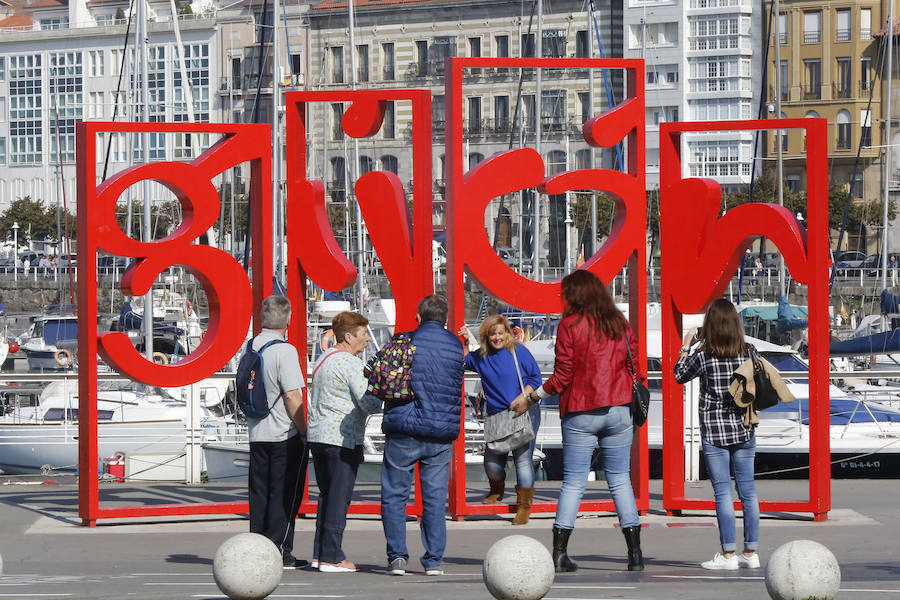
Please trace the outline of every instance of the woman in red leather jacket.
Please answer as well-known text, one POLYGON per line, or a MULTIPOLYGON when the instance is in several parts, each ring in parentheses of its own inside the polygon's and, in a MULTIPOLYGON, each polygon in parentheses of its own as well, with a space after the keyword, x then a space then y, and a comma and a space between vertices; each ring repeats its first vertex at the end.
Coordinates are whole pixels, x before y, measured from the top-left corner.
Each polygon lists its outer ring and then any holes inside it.
POLYGON ((600 447, 606 477, 628 548, 628 571, 643 570, 640 542, 640 523, 630 479, 630 459, 633 431, 633 423, 630 408, 632 382, 626 344, 631 344, 632 356, 638 356, 638 343, 627 320, 615 306, 613 299, 602 281, 589 271, 578 270, 562 279, 563 316, 557 331, 554 372, 542 386, 510 408, 523 413, 527 406, 549 395, 559 394, 562 425, 564 473, 553 531, 553 556, 556 572, 574 572, 578 567, 567 556, 568 541, 574 527, 579 505, 585 489, 594 450, 600 447))

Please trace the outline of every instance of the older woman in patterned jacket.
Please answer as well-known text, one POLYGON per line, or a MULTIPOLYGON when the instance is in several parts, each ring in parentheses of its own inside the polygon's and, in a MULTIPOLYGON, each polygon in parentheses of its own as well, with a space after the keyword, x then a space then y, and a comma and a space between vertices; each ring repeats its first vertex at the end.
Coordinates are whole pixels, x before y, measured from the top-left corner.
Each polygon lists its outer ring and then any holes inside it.
POLYGON ((339 573, 357 571, 356 565, 347 559, 341 548, 347 513, 359 466, 363 457, 363 442, 367 415, 378 411, 381 407, 380 399, 365 394, 367 381, 363 374, 364 363, 357 356, 364 350, 369 339, 367 330, 368 320, 357 312, 343 312, 333 317, 332 326, 336 342, 335 346, 321 356, 314 366, 310 388, 308 416, 308 438, 320 492, 318 504, 312 566, 322 572, 339 573))

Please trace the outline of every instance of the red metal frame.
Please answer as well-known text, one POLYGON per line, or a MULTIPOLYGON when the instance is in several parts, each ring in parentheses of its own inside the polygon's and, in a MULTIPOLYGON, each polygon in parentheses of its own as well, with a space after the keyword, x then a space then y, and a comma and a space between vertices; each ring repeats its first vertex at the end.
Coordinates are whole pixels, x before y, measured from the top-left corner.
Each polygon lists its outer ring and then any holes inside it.
MULTIPOLYGON (((636 59, 542 59, 454 58, 447 61, 445 91, 446 104, 447 240, 447 277, 450 308, 449 326, 455 332, 464 322, 463 272, 467 272, 498 299, 526 310, 550 313, 561 313, 559 281, 542 283, 523 277, 504 263, 492 249, 484 227, 484 211, 490 200, 506 194, 536 187, 549 194, 563 193, 567 190, 603 190, 617 195, 616 221, 608 240, 581 268, 590 270, 608 283, 627 263, 629 276, 630 321, 639 340, 646 340, 646 220, 643 61, 636 59), (589 120, 583 126, 583 138, 593 147, 609 147, 627 141, 627 173, 603 169, 582 169, 547 176, 542 158, 534 149, 526 148, 496 153, 466 173, 463 153, 463 76, 465 68, 518 68, 621 69, 626 75, 627 97, 612 110, 589 120)), ((465 493, 464 435, 455 440, 450 483, 449 512, 456 520, 466 515, 515 512, 515 505, 467 503, 465 493)), ((649 506, 649 475, 646 427, 640 429, 632 450, 633 462, 632 481, 639 510, 646 511, 649 506)), ((580 511, 615 511, 612 500, 581 502, 580 511)), ((554 512, 555 502, 533 504, 532 512, 554 512)), ((646 372, 646 347, 642 343, 639 358, 641 368, 646 372)))
POLYGON ((79 252, 82 257, 78 264, 79 452, 79 515, 84 525, 95 526, 97 519, 160 515, 235 513, 247 511, 247 503, 219 503, 101 508, 99 502, 97 420, 97 353, 116 371, 135 380, 156 385, 185 385, 199 381, 217 371, 237 352, 243 342, 252 316, 257 314, 263 298, 272 292, 270 129, 264 125, 246 125, 79 122, 77 142, 79 252), (138 354, 123 332, 98 335, 95 325, 97 321, 97 251, 102 249, 116 255, 138 259, 124 274, 120 288, 127 295, 144 295, 161 272, 173 265, 182 265, 201 282, 210 304, 209 326, 202 342, 188 357, 167 366, 157 365, 138 354), (182 132, 224 134, 219 142, 190 163, 161 162, 138 165, 117 173, 97 186, 97 135, 114 132, 182 132), (253 242, 253 286, 238 262, 225 251, 192 243, 215 223, 219 214, 219 198, 211 179, 225 170, 248 161, 251 166, 250 202, 253 242), (125 235, 116 222, 115 209, 120 195, 132 185, 145 180, 153 180, 169 188, 181 203, 183 215, 182 225, 164 239, 144 244, 125 235))
POLYGON ((660 214, 663 372, 663 506, 671 514, 686 509, 713 509, 714 499, 687 499, 684 494, 683 389, 674 379, 673 371, 682 343, 682 315, 703 312, 715 298, 721 297, 750 244, 761 235, 774 242, 781 252, 793 279, 808 286, 809 314, 809 499, 805 501, 760 500, 760 510, 811 512, 817 521, 826 519, 830 508, 828 267, 827 125, 825 119, 779 119, 767 120, 670 123, 660 124, 660 214), (803 229, 789 210, 774 204, 754 203, 734 207, 719 217, 721 194, 718 183, 710 179, 682 178, 682 134, 693 132, 750 131, 768 129, 804 129, 807 136, 807 229, 803 229))
MULTIPOLYGON (((397 90, 311 92, 290 92, 286 94, 287 116, 287 220, 292 226, 287 229, 288 255, 288 294, 296 315, 305 315, 307 303, 307 278, 326 290, 339 291, 353 284, 358 275, 357 268, 345 256, 339 246, 327 217, 323 182, 307 179, 306 140, 308 106, 314 103, 351 102, 341 121, 343 132, 354 138, 372 137, 381 128, 387 101, 408 101, 412 106, 413 176, 413 218, 408 213, 404 189, 396 174, 384 171, 371 171, 355 182, 355 193, 369 236, 391 285, 396 305, 396 332, 414 329, 418 301, 432 292, 431 99, 429 90, 397 90)), ((306 319, 293 318, 288 335, 294 344, 305 349, 307 337, 306 319)), ((380 514, 380 504, 375 502, 352 502, 348 512, 359 514, 380 514)), ((310 501, 306 485, 300 513, 315 513, 316 503, 310 501)), ((413 514, 421 514, 421 499, 417 477, 415 502, 406 509, 413 514)), ((307 368, 306 351, 300 353, 303 373, 307 368)))

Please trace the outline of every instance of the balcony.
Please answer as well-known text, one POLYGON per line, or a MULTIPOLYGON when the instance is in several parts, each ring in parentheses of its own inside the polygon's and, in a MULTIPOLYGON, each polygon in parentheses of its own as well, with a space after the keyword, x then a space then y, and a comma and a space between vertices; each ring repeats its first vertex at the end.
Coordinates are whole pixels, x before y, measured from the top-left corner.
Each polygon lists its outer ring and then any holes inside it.
POLYGON ((821 99, 821 83, 814 84, 810 84, 803 87, 803 100, 816 100, 821 99))
POLYGON ((836 42, 846 42, 851 41, 851 33, 849 29, 838 29, 836 33, 836 42))
POLYGON ((787 32, 779 32, 779 43, 782 45, 786 45, 788 42, 788 37, 787 32))
POLYGON ((851 97, 851 85, 848 83, 843 85, 835 83, 832 83, 832 98, 838 98, 845 99, 851 97))
POLYGON ((872 36, 871 29, 869 28, 861 28, 860 31, 860 41, 866 41, 871 40, 872 36))
POLYGON ((804 43, 808 44, 821 43, 821 33, 818 31, 804 31, 804 43))
MULTIPOLYGON (((789 101, 790 98, 789 89, 782 81, 781 97, 781 101, 784 102, 789 101)), ((771 101, 775 101, 775 90, 774 86, 769 86, 768 91, 768 97, 771 101)))

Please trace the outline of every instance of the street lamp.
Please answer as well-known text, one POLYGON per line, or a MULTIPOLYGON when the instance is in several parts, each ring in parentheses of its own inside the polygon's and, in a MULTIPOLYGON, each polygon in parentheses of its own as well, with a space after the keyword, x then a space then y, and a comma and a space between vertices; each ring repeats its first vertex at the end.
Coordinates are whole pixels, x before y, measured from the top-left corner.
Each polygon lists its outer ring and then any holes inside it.
POLYGON ((12 227, 14 235, 14 281, 17 280, 18 254, 18 237, 17 237, 19 226, 15 221, 12 227))

